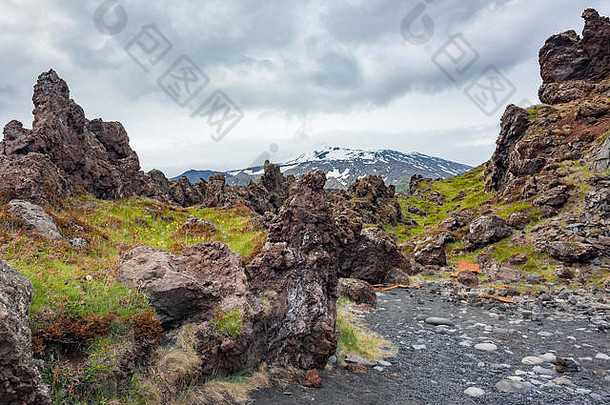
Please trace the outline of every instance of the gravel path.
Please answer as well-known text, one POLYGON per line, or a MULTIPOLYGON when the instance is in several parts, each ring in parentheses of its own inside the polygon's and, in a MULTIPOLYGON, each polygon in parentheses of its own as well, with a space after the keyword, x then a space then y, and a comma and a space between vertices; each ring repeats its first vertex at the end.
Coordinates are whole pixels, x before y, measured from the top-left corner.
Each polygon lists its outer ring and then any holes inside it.
MULTIPOLYGON (((367 324, 400 347, 398 355, 388 360, 392 365, 370 370, 367 374, 354 374, 341 367, 321 374, 324 385, 322 389, 306 389, 297 386, 286 389, 272 388, 253 393, 251 403, 259 405, 286 404, 481 404, 610 404, 610 337, 608 333, 610 311, 601 310, 592 315, 590 311, 557 312, 540 306, 531 312, 532 305, 523 307, 515 305, 493 304, 482 307, 470 306, 464 301, 452 304, 446 295, 434 294, 426 290, 410 290, 378 293, 378 308, 364 317, 367 324), (554 371, 555 356, 570 358, 577 363, 579 371, 560 373, 554 371), (424 319, 433 316, 450 320, 453 326, 436 326, 426 323, 424 319)), ((568 369, 575 364, 569 360, 563 363, 568 369)))

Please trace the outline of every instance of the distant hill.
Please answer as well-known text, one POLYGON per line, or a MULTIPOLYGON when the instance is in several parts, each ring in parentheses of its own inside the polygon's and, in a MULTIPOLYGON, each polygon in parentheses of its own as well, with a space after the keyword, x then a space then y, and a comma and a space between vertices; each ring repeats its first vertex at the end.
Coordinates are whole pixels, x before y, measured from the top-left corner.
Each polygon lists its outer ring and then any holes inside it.
POLYGON ((208 170, 190 170, 185 172, 178 176, 171 179, 176 180, 182 177, 186 177, 192 183, 197 183, 202 179, 207 181, 211 175, 219 173, 227 175, 227 173, 223 172, 208 170))
MULTIPOLYGON (((417 174, 431 178, 446 178, 456 176, 466 172, 472 168, 466 165, 414 152, 406 153, 390 150, 360 150, 338 147, 328 147, 321 150, 304 154, 295 159, 282 163, 277 163, 285 175, 300 176, 314 169, 323 170, 327 176, 327 187, 340 189, 346 188, 357 179, 371 175, 380 175, 386 183, 395 185, 401 188, 408 183, 412 175, 417 174)), ((263 166, 224 172, 228 185, 245 185, 250 181, 258 178, 263 172, 263 166)), ((196 182, 203 178, 207 180, 211 174, 221 172, 206 170, 190 170, 175 178, 185 176, 192 182, 196 182)))

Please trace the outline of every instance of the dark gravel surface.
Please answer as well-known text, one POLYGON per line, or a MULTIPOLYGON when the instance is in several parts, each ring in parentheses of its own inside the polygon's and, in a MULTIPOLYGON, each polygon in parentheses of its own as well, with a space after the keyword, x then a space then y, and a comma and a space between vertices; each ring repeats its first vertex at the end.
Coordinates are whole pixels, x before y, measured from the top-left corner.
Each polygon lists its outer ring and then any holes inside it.
MULTIPOLYGON (((379 295, 379 307, 364 317, 369 327, 395 343, 399 348, 398 356, 387 360, 393 365, 384 367, 381 371, 370 369, 367 374, 354 374, 341 367, 322 373, 323 389, 307 389, 297 386, 286 388, 272 388, 253 393, 251 403, 261 405, 284 404, 565 404, 610 404, 610 336, 606 324, 610 311, 602 309, 592 315, 591 311, 558 311, 534 304, 524 305, 488 304, 484 308, 463 302, 452 303, 447 295, 433 294, 426 290, 389 291, 379 295), (579 372, 556 373, 552 362, 554 355, 575 360, 579 366, 579 372), (436 316, 450 319, 455 326, 432 326, 420 320, 428 316, 436 316), (492 343, 497 348, 492 351, 483 351, 474 347, 480 343, 492 343), (464 393, 470 386, 483 391, 482 396, 474 397, 464 393), (531 359, 540 364, 523 364, 525 356, 535 356, 531 359)), ((483 348, 494 348, 484 344, 483 348)))

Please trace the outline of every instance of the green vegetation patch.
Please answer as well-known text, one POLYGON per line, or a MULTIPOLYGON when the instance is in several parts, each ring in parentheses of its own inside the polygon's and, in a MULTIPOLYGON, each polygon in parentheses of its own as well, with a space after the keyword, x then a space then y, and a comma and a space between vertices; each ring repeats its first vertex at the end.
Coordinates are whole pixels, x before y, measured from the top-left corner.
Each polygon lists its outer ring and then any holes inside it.
POLYGON ((388 357, 394 356, 397 352, 396 346, 392 343, 386 340, 380 335, 364 327, 356 318, 352 310, 355 304, 345 298, 341 298, 338 302, 337 311, 337 327, 340 333, 339 342, 339 349, 341 354, 354 353, 373 360, 377 360, 388 357))
POLYGON ((406 198, 399 196, 399 200, 403 213, 408 220, 415 220, 419 226, 408 227, 404 225, 392 226, 386 226, 387 230, 396 234, 401 242, 405 241, 429 228, 433 227, 446 218, 453 212, 457 210, 478 207, 492 199, 496 194, 485 192, 484 166, 481 166, 460 176, 437 181, 424 180, 418 186, 418 192, 413 196, 406 198), (426 215, 413 214, 409 212, 410 205, 426 215), (444 202, 441 206, 432 200, 438 199, 438 193, 444 198, 444 202))

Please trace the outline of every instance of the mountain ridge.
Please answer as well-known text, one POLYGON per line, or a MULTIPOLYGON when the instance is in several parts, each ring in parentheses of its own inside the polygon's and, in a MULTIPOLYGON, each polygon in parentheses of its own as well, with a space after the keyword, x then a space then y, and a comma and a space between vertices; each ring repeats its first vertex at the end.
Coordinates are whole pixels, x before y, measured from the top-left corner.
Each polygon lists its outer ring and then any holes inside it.
MULTIPOLYGON (((304 153, 293 159, 277 164, 284 175, 292 175, 298 177, 314 169, 318 169, 324 171, 328 179, 327 188, 344 189, 358 179, 371 175, 380 175, 387 184, 406 187, 412 175, 416 174, 431 178, 447 178, 462 174, 473 168, 470 166, 417 152, 406 153, 389 149, 365 150, 335 146, 304 153)), ((171 179, 175 180, 185 177, 192 183, 196 183, 202 179, 207 181, 211 175, 219 173, 225 175, 227 184, 233 186, 246 184, 257 179, 263 174, 263 165, 226 171, 202 170, 191 169, 171 179)))

